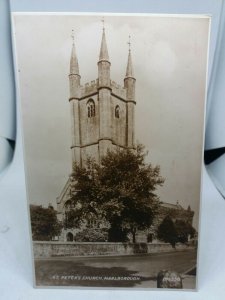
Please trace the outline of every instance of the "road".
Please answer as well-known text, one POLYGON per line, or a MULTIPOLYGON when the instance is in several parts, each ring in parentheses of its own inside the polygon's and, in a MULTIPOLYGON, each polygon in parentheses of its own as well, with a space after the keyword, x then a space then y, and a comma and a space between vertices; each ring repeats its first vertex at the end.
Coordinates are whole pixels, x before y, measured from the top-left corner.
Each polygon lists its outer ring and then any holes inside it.
POLYGON ((104 287, 156 287, 156 277, 159 271, 165 269, 177 271, 178 273, 182 274, 196 264, 196 251, 192 250, 175 252, 129 256, 97 257, 64 257, 35 260, 37 286, 81 286, 104 287))

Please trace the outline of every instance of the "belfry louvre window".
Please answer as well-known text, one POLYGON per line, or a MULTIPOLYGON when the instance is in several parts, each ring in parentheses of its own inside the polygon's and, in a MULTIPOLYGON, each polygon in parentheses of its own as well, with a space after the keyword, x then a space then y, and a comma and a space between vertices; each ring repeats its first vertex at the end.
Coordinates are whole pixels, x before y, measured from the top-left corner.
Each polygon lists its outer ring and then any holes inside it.
POLYGON ((89 101, 88 99, 87 105, 87 109, 88 117, 90 118, 95 116, 95 104, 93 100, 94 99, 90 99, 89 101))
POLYGON ((118 118, 120 117, 120 109, 118 105, 115 107, 115 117, 118 118))

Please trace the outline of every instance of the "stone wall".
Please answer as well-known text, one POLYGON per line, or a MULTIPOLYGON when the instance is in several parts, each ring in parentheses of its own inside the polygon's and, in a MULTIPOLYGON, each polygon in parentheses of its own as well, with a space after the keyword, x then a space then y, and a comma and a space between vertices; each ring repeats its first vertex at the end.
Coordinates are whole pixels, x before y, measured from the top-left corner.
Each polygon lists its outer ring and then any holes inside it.
POLYGON ((45 258, 61 256, 99 256, 103 255, 107 256, 122 255, 126 255, 145 254, 166 252, 189 249, 193 249, 193 247, 184 245, 179 243, 174 250, 171 245, 166 243, 156 243, 158 244, 151 243, 138 243, 134 244, 130 243, 94 243, 60 242, 42 242, 34 241, 33 244, 34 258, 45 258))

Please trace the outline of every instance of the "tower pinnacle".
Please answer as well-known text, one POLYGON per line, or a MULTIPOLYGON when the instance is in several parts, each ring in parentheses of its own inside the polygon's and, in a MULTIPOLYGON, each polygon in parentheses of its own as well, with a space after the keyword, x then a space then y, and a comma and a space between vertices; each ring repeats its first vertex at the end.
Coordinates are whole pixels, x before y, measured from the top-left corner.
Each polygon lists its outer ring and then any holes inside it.
POLYGON ((78 99, 80 94, 80 80, 79 69, 78 60, 76 55, 74 39, 74 30, 72 30, 72 36, 71 34, 72 40, 72 48, 70 62, 70 72, 69 76, 70 90, 70 99, 78 99))
POLYGON ((129 35, 129 39, 128 43, 129 47, 128 59, 126 73, 126 78, 129 77, 134 77, 133 70, 132 60, 131 55, 131 44, 130 37, 129 35))
POLYGON ((105 34, 104 19, 102 19, 103 27, 102 37, 101 46, 99 58, 99 61, 108 61, 109 63, 109 58, 108 51, 107 47, 105 34))
POLYGON ((76 53, 74 39, 74 30, 72 30, 72 35, 71 35, 73 43, 72 44, 72 48, 70 62, 70 75, 79 75, 79 67, 77 58, 76 53))

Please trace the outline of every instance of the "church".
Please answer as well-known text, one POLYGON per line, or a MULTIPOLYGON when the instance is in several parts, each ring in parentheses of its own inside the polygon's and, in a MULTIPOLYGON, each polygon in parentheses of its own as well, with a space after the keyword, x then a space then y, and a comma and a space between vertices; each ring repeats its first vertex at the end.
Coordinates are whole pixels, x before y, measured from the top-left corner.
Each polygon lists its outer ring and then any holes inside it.
MULTIPOLYGON (((135 89, 136 80, 134 76, 130 45, 129 41, 128 57, 123 86, 112 80, 110 74, 111 65, 107 47, 105 28, 103 27, 99 58, 97 63, 98 69, 98 78, 81 86, 81 76, 79 70, 78 58, 76 54, 74 39, 71 52, 69 80, 70 92, 69 100, 71 115, 71 123, 72 142, 71 146, 72 156, 72 165, 75 163, 85 167, 85 162, 88 157, 93 157, 98 164, 108 150, 125 149, 135 149, 135 108, 136 104, 135 89)), ((66 212, 70 210, 73 206, 70 200, 73 189, 72 179, 68 178, 67 182, 57 200, 57 209, 59 221, 63 221, 66 216, 66 212)), ((75 236, 79 229, 63 229, 60 240, 65 241, 73 241, 75 236)), ((190 216, 192 224, 193 212, 185 210, 181 207, 174 206, 172 209, 185 211, 190 216)), ((140 241, 146 241, 146 233, 143 233, 140 241)), ((151 233, 154 239, 154 232, 151 233)))
MULTIPOLYGON (((105 29, 103 26, 101 45, 98 63, 98 78, 81 86, 81 76, 79 70, 79 66, 75 48, 75 43, 73 42, 70 61, 70 72, 69 76, 70 94, 69 100, 71 113, 72 128, 72 143, 71 147, 72 155, 72 164, 76 163, 83 166, 87 157, 93 157, 97 163, 100 161, 101 157, 105 155, 108 149, 113 150, 117 148, 135 149, 135 130, 134 126, 135 112, 135 84, 136 80, 134 77, 130 47, 128 54, 128 59, 125 78, 123 87, 111 79, 110 74, 111 65, 107 47, 105 29)), ((70 203, 66 203, 70 198, 72 186, 70 177, 57 200, 57 208, 59 220, 62 221, 65 214, 65 210, 70 208, 70 203)))

